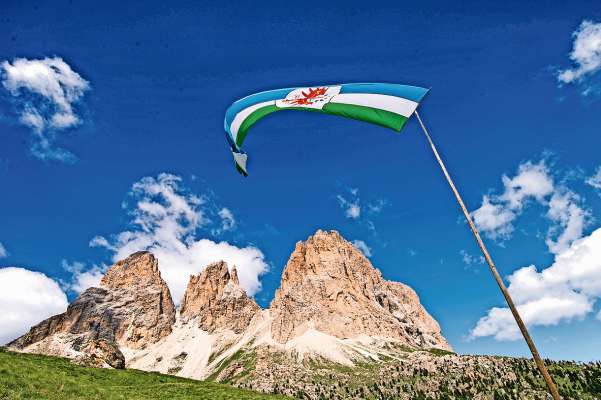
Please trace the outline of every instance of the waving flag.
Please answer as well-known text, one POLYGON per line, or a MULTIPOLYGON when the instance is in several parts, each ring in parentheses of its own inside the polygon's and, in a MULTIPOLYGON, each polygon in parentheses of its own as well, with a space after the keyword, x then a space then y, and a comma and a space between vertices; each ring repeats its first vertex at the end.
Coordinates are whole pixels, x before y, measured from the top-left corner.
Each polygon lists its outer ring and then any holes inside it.
POLYGON ((247 155, 242 151, 241 147, 249 130, 257 121, 274 112, 284 110, 296 110, 315 111, 360 120, 395 130, 400 131, 408 119, 413 113, 429 89, 419 87, 385 83, 352 83, 346 84, 282 89, 267 91, 254 94, 241 99, 232 104, 226 112, 225 121, 225 129, 227 138, 232 150, 236 166, 239 172, 247 176, 246 165, 247 155))

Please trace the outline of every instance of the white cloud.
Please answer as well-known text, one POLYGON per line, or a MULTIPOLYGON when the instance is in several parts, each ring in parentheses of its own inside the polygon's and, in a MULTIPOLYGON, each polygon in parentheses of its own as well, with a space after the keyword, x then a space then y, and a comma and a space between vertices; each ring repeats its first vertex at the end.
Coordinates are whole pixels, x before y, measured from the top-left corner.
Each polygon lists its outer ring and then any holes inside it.
POLYGON ((599 166, 596 171, 593 175, 586 179, 586 183, 596 189, 601 191, 601 166, 599 166))
POLYGON ((361 214, 361 209, 359 205, 357 204, 351 204, 347 210, 346 213, 347 217, 355 219, 359 218, 361 214))
POLYGON ((221 221, 221 226, 213 230, 213 234, 218 235, 225 232, 235 229, 236 225, 236 220, 231 210, 223 206, 217 213, 221 221))
POLYGON ((516 217, 515 212, 501 204, 493 204, 488 196, 484 196, 481 207, 473 212, 472 215, 475 223, 480 231, 484 232, 487 236, 494 240, 501 238, 508 238, 513 231, 513 227, 512 223, 516 217))
POLYGON ((548 218, 556 224, 548 231, 546 243, 551 252, 555 254, 566 250, 573 241, 580 238, 589 219, 590 213, 578 206, 580 200, 578 195, 566 189, 557 189, 548 202, 549 208, 547 214, 548 218))
POLYGON ((362 225, 366 226, 370 231, 375 232, 376 228, 372 218, 379 215, 385 207, 389 204, 387 200, 383 199, 378 199, 372 202, 362 203, 361 199, 359 196, 359 188, 344 188, 347 193, 335 195, 339 205, 344 212, 345 217, 356 221, 362 225))
POLYGON ((65 311, 68 304, 67 298, 57 282, 40 273, 21 268, 9 267, 0 269, 0 313, 2 320, 0 327, 0 345, 5 344, 23 334, 33 325, 51 316, 65 311))
POLYGON ((78 293, 80 293, 91 287, 98 287, 102 278, 104 274, 104 271, 96 267, 84 272, 81 272, 76 275, 76 278, 71 288, 78 293))
MULTIPOLYGON (((601 297, 601 227, 588 236, 574 241, 570 247, 557 254, 552 265, 539 272, 534 265, 516 270, 509 278, 509 290, 525 323, 529 326, 548 326, 583 318, 593 311, 594 302, 601 297)), ((488 314, 480 319, 470 334, 471 338, 491 336, 498 340, 515 340, 521 337, 509 309, 496 307, 489 310, 488 314)))
POLYGON ((8 256, 8 253, 5 248, 3 244, 0 241, 0 258, 3 258, 8 256))
POLYGON ((513 231, 513 221, 521 212, 526 202, 532 198, 542 203, 547 195, 553 192, 553 181, 545 164, 541 162, 537 164, 526 162, 519 166, 517 175, 511 178, 504 174, 502 180, 504 187, 504 192, 498 196, 484 196, 482 206, 473 213, 474 220, 478 228, 493 239, 504 239, 510 237, 513 231))
POLYGON ((546 217, 553 223, 547 234, 546 243, 550 251, 556 254, 568 248, 571 243, 582 236, 585 227, 590 220, 590 213, 579 205, 582 201, 577 195, 562 185, 557 185, 544 161, 538 163, 526 162, 519 166, 517 174, 511 178, 505 174, 502 178, 504 189, 501 195, 483 195, 482 206, 472 213, 476 227, 488 237, 494 240, 504 240, 510 238, 514 230, 513 222, 523 211, 526 205, 533 201, 547 208, 546 217))
POLYGON ((353 246, 359 250, 367 257, 371 257, 372 255, 371 248, 367 245, 365 241, 361 240, 353 240, 352 242, 353 246))
POLYGON ((96 236, 90 240, 89 245, 91 247, 104 247, 111 250, 115 250, 114 249, 110 244, 107 239, 101 236, 96 236))
POLYGON ((354 189, 351 189, 351 194, 355 197, 348 200, 341 195, 337 195, 338 200, 341 208, 345 211, 345 217, 353 219, 358 219, 361 215, 361 207, 359 203, 359 199, 356 194, 358 190, 354 189))
POLYGON ((17 58, 13 62, 5 61, 0 64, 3 86, 11 95, 18 110, 20 122, 32 129, 33 134, 32 154, 40 159, 70 162, 74 160, 74 156, 66 150, 55 147, 53 142, 58 131, 76 126, 81 123, 81 119, 76 113, 74 107, 89 88, 89 82, 84 79, 76 72, 60 57, 34 59, 17 58))
POLYGON ((598 72, 601 68, 601 23, 595 23, 591 21, 584 20, 573 34, 574 39, 572 51, 569 56, 574 63, 576 67, 558 71, 557 77, 560 83, 567 83, 581 82, 586 78, 598 72))
POLYGON ((518 169, 518 174, 512 178, 503 175, 502 180, 506 191, 501 195, 500 199, 508 203, 509 207, 514 210, 518 210, 522 208, 526 199, 533 198, 541 203, 546 196, 553 192, 554 187, 552 178, 549 173, 548 169, 544 162, 535 163, 527 162, 520 165, 518 169))
POLYGON ((198 274, 207 264, 223 259, 231 266, 236 265, 241 284, 250 296, 260 291, 261 285, 259 277, 268 270, 263 253, 255 246, 238 247, 224 241, 218 242, 198 237, 200 231, 209 228, 217 218, 222 229, 229 212, 223 212, 224 208, 212 205, 207 197, 201 197, 188 193, 181 185, 181 177, 163 173, 155 177, 146 177, 135 183, 130 194, 131 201, 123 205, 131 217, 132 229, 114 235, 109 239, 99 236, 92 239, 89 245, 104 247, 113 252, 113 261, 121 260, 136 251, 149 250, 158 258, 160 270, 170 289, 175 302, 180 302, 191 274, 198 274))
POLYGON ((98 287, 103 276, 106 271, 107 267, 106 265, 98 266, 95 265, 88 268, 84 263, 75 261, 75 262, 70 263, 66 260, 62 260, 62 267, 64 269, 72 274, 72 280, 66 285, 66 289, 71 290, 77 293, 80 293, 91 287, 98 287))
POLYGON ((20 120, 23 124, 32 128, 39 137, 43 131, 45 127, 45 122, 42 116, 34 109, 27 108, 21 113, 20 120))

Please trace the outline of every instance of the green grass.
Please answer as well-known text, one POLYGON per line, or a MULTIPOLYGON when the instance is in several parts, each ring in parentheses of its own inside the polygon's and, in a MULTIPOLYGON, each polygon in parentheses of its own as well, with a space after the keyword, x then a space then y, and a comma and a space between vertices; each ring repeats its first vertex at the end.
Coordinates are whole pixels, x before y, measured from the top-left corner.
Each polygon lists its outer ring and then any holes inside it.
POLYGON ((437 356, 451 355, 455 354, 454 352, 441 349, 437 348, 431 348, 427 350, 427 351, 437 356))
POLYGON ((242 350, 238 350, 231 356, 221 361, 217 368, 206 380, 211 381, 215 380, 224 369, 233 362, 239 359, 243 355, 243 351, 242 350))
POLYGON ((0 400, 30 399, 34 400, 66 400, 70 399, 101 400, 113 400, 122 399, 135 400, 156 399, 175 400, 184 399, 207 400, 267 400, 288 399, 282 396, 274 396, 235 388, 227 385, 186 379, 172 376, 133 370, 114 370, 84 367, 73 364, 66 359, 39 355, 13 353, 0 349, 0 400))

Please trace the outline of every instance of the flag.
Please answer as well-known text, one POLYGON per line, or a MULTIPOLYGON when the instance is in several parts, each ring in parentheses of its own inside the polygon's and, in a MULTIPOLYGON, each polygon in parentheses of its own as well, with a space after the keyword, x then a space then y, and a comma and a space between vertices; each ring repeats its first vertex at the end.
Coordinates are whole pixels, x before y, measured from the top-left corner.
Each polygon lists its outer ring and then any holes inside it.
POLYGON ((250 128, 258 121, 264 117, 277 111, 288 110, 314 111, 363 121, 395 130, 400 131, 428 91, 424 88, 397 84, 383 83, 348 83, 350 84, 326 85, 272 90, 258 93, 245 97, 233 103, 226 112, 224 125, 227 139, 231 147, 238 170, 246 176, 246 157, 241 147, 250 128))

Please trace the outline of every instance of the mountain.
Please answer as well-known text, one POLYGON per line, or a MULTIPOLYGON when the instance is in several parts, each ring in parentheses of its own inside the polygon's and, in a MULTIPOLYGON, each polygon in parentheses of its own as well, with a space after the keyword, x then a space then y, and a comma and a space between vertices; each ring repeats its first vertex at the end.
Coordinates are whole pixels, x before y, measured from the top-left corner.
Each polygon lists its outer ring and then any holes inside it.
MULTIPOLYGON (((175 308, 167 287, 160 275, 157 260, 148 252, 136 253, 112 266, 97 287, 86 290, 68 308, 66 312, 43 321, 8 346, 10 350, 65 356, 81 363, 107 367, 140 369, 199 379, 217 380, 241 387, 311 399, 332 398, 358 399, 363 398, 440 398, 441 392, 486 400, 497 394, 510 396, 544 396, 544 384, 529 360, 482 356, 460 356, 453 353, 438 324, 422 306, 415 291, 402 283, 387 281, 360 251, 334 231, 320 231, 297 244, 283 272, 280 287, 268 309, 261 309, 239 284, 236 268, 221 261, 206 266, 200 274, 191 276, 179 309, 175 308)), ((591 380, 601 376, 601 365, 580 366, 569 364, 570 382, 577 382, 579 399, 586 399, 591 380)), ((563 367, 551 364, 551 370, 558 374, 563 373, 563 367)))
POLYGON ((119 348, 126 347, 139 349, 156 342, 170 334, 175 320, 175 308, 168 287, 161 277, 157 261, 153 255, 147 252, 138 252, 115 264, 110 268, 102 279, 98 288, 93 287, 86 290, 69 306, 65 313, 48 318, 32 328, 28 333, 8 344, 9 348, 29 352, 62 356, 101 366, 124 368, 126 360, 119 348))
POLYGON ((341 339, 365 336, 394 339, 399 343, 410 347, 451 349, 442 335, 438 324, 421 305, 418 297, 412 289, 403 284, 384 280, 379 270, 375 269, 363 254, 336 232, 318 231, 306 241, 298 243, 284 270, 280 286, 270 307, 272 317, 271 332, 275 341, 282 343, 298 338, 313 330, 341 339))

